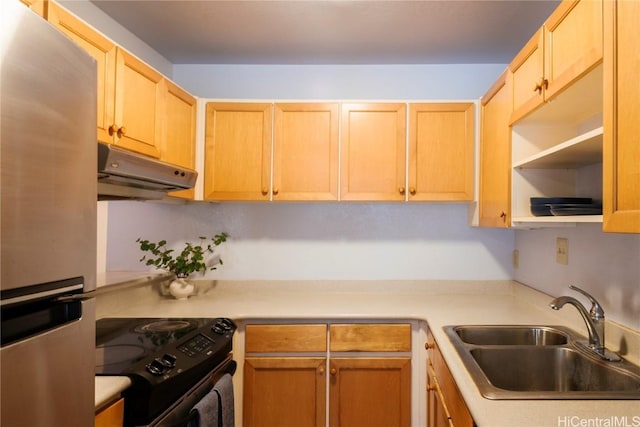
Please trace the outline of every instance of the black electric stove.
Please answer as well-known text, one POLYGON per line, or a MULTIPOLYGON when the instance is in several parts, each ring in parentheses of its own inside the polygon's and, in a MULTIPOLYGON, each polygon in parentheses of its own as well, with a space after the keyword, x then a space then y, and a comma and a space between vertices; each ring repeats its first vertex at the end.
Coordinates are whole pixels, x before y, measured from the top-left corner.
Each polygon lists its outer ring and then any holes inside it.
MULTIPOLYGON (((232 348, 232 338, 237 326, 232 320, 225 318, 106 318, 96 321, 96 375, 128 376, 133 384, 123 394, 125 401, 125 425, 148 425, 156 417, 164 412, 211 372, 228 359, 232 348)), ((235 362, 231 369, 235 370, 235 362)))

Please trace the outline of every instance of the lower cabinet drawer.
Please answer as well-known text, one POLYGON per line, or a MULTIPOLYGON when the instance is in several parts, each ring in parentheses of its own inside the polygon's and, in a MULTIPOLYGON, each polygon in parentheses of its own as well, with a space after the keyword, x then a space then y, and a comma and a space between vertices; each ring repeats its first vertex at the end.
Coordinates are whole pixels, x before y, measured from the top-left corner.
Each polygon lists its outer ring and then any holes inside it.
POLYGON ((246 326, 246 333, 245 344, 247 353, 292 352, 323 352, 327 350, 326 324, 293 324, 281 325, 251 324, 246 326))
POLYGON ((411 324, 330 324, 330 351, 339 351, 400 352, 411 352, 411 324))
POLYGON ((96 414, 94 423, 95 427, 119 427, 123 425, 124 407, 124 399, 120 397, 120 399, 106 407, 96 414))

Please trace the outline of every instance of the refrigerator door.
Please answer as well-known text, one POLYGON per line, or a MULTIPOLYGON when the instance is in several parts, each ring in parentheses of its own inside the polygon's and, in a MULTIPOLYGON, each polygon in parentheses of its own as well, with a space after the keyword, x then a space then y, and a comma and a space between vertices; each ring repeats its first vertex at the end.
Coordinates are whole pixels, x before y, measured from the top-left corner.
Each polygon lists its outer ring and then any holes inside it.
POLYGON ((97 146, 96 142, 97 74, 95 60, 43 19, 17 1, 4 2, 0 16, 0 92, 0 191, 0 287, 1 291, 80 277, 84 279, 84 292, 95 289, 96 263, 96 235, 97 187, 96 176, 97 146))
POLYGON ((82 318, 46 332, 3 347, 0 351, 0 377, 1 387, 0 424, 4 427, 74 427, 94 426, 95 398, 95 379, 94 375, 95 355, 95 299, 81 301, 82 318))
POLYGON ((95 172, 97 157, 96 136, 97 82, 95 61, 61 33, 18 1, 4 1, 0 18, 0 329, 2 334, 0 354, 0 424, 4 427, 33 427, 92 426, 95 407, 95 302, 81 293, 95 289, 96 261, 97 186, 95 172))

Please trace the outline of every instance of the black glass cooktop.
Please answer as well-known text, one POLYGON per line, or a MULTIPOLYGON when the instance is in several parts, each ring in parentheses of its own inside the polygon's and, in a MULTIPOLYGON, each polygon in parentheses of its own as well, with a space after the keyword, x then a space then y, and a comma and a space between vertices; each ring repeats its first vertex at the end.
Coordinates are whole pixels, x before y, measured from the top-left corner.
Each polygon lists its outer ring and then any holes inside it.
POLYGON ((105 318, 96 321, 96 373, 115 375, 127 372, 128 368, 144 358, 154 354, 161 353, 162 349, 208 324, 214 323, 215 319, 200 318, 105 318))

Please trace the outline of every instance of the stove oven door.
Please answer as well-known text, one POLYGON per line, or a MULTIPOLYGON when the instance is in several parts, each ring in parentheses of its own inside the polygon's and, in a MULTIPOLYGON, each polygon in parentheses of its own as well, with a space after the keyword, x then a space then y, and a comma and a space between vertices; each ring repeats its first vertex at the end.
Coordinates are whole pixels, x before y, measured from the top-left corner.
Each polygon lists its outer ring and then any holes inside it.
MULTIPOLYGON (((229 355, 226 359, 174 403, 173 405, 147 426, 152 427, 190 427, 195 425, 195 414, 193 410, 194 406, 204 397, 211 392, 215 384, 226 374, 234 375, 237 364, 229 355)), ((226 420, 224 425, 233 425, 233 419, 229 424, 226 420)), ((223 425, 221 420, 219 426, 223 425)))

